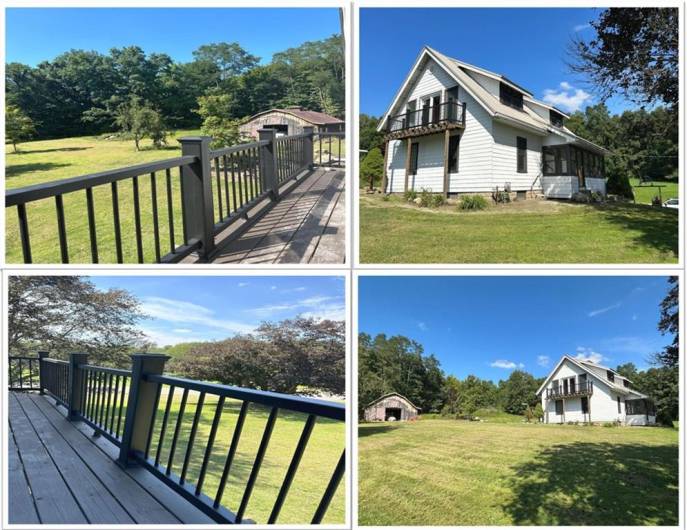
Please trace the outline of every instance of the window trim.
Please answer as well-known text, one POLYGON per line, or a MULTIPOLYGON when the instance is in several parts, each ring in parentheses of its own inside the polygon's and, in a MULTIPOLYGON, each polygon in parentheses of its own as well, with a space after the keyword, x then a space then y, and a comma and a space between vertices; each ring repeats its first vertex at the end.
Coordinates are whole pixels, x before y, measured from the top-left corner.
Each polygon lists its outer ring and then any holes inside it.
POLYGON ((583 396, 582 398, 581 396, 581 409, 583 414, 589 414, 589 399, 587 396, 583 396))
POLYGON ((563 407, 563 399, 559 399, 554 401, 555 405, 554 404, 555 410, 555 414, 558 416, 563 415, 564 412, 563 407), (559 410, 559 403, 560 405, 560 413, 559 410))
POLYGON ((448 169, 449 173, 459 173, 459 162, 460 158, 459 154, 460 150, 460 140, 461 136, 457 134, 449 137, 449 145, 448 150, 449 164, 448 169), (453 141, 455 144, 455 150, 452 157, 451 149, 453 141), (455 160, 455 166, 454 163, 454 158, 455 160))
POLYGON ((416 176, 417 174, 419 162, 419 142, 411 142, 410 150, 411 148, 410 156, 410 160, 409 175, 416 176), (414 151, 415 156, 412 155, 414 151))

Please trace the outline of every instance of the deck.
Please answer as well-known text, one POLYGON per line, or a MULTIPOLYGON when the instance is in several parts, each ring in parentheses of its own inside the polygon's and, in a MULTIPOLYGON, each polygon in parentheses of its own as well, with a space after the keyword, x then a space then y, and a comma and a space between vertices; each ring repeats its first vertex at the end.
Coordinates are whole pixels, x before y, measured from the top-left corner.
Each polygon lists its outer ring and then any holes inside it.
POLYGON ((345 212, 344 171, 340 169, 319 168, 309 172, 278 202, 272 203, 244 233, 235 238, 219 236, 217 243, 218 249, 214 255, 213 263, 253 263, 258 264, 291 263, 342 264, 345 260, 345 212))
POLYGON ((63 408, 57 408, 50 399, 35 393, 9 392, 9 397, 8 476, 9 524, 214 524, 212 520, 141 467, 123 469, 115 463, 117 448, 102 437, 92 437, 93 431, 81 422, 67 422, 63 408))

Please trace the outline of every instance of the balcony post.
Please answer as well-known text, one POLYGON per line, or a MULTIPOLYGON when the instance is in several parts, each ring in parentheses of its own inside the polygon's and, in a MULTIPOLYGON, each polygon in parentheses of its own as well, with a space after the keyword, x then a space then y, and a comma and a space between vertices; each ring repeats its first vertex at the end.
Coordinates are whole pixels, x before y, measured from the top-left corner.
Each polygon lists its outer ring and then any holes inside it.
POLYGON ((207 136, 187 137, 179 139, 182 149, 182 156, 196 156, 196 161, 189 165, 181 166, 182 198, 184 209, 184 217, 183 222, 188 239, 198 239, 201 245, 200 254, 206 260, 214 249, 214 210, 212 193, 210 151, 209 147, 212 138, 207 136))
MULTIPOLYGON (((303 131, 306 136, 304 140, 304 155, 303 166, 310 170, 314 170, 314 126, 304 126, 303 131)), ((322 137, 320 134, 319 139, 321 143, 322 137)))
POLYGON ((277 202, 280 198, 279 187, 277 175, 278 164, 277 157, 277 152, 275 143, 276 133, 275 129, 260 129, 258 132, 260 142, 267 141, 266 145, 260 146, 259 150, 260 170, 264 180, 263 184, 270 194, 271 198, 277 202))
POLYGON ((163 373, 165 363, 172 357, 162 354, 132 354, 132 373, 123 432, 119 455, 117 462, 121 467, 129 467, 134 461, 135 455, 144 453, 148 434, 157 405, 157 384, 145 380, 145 375, 158 375, 163 373))
POLYGON ((466 115, 466 102, 463 102, 462 105, 462 126, 465 127, 466 115))
POLYGON ((70 353, 69 360, 68 383, 69 400, 68 405, 68 413, 67 420, 74 421, 78 419, 83 408, 83 399, 82 384, 84 375, 84 371, 79 366, 83 364, 87 364, 89 356, 85 353, 70 353))
POLYGON ((49 357, 49 352, 43 351, 38 351, 39 375, 39 384, 40 388, 39 391, 40 395, 44 395, 44 389, 45 385, 43 365, 43 360, 49 357))
POLYGON ((444 136, 444 163, 443 172, 444 170, 443 179, 443 193, 445 198, 448 198, 449 192, 449 156, 450 134, 450 129, 446 128, 444 136))
POLYGON ((406 139, 406 152, 405 169, 405 173, 404 192, 407 192, 409 188, 409 175, 410 171, 411 153, 411 139, 410 137, 406 139))
POLYGON ((386 188, 387 190, 388 178, 388 165, 389 147, 389 143, 387 140, 385 143, 384 158, 384 162, 382 180, 382 193, 387 193, 386 188))

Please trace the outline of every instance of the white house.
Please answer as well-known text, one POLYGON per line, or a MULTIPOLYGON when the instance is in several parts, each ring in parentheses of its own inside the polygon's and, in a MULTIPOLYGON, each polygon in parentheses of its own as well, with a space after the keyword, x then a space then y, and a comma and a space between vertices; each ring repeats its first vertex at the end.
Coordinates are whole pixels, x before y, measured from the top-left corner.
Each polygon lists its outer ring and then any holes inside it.
POLYGON ((541 397, 545 423, 590 422, 619 422, 626 425, 649 425, 657 423, 654 403, 649 397, 632 389, 632 382, 611 369, 589 361, 576 359, 569 356, 563 356, 538 390, 537 395, 541 397))
POLYGON ((446 56, 428 47, 424 47, 378 127, 386 136, 384 192, 400 192, 425 189, 446 194, 475 193, 490 193, 498 189, 514 192, 521 198, 540 193, 552 198, 570 198, 575 192, 586 189, 605 193, 604 158, 607 150, 574 134, 565 125, 566 113, 535 99, 531 93, 503 76, 446 56))

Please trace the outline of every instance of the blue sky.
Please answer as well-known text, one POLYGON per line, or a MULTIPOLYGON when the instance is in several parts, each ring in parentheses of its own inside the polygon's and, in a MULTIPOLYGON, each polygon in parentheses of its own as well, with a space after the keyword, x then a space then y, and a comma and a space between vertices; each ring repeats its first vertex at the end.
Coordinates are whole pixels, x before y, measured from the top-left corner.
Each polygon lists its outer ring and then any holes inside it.
POLYGON ((422 344, 427 354, 434 353, 446 372, 462 378, 470 374, 495 381, 507 378, 512 369, 521 368, 538 377, 545 376, 563 354, 581 355, 611 367, 633 361, 640 369, 649 367, 650 355, 672 341, 672 337, 661 336, 656 328, 659 318, 659 305, 668 290, 667 277, 596 276, 568 277, 403 277, 368 276, 359 279, 359 331, 371 334, 404 335, 422 344))
POLYGON ((343 277, 287 276, 209 276, 91 276, 91 281, 100 289, 118 288, 128 290, 140 300, 142 312, 149 317, 140 322, 139 327, 151 340, 159 345, 175 344, 180 342, 223 339, 237 334, 253 331, 262 321, 277 321, 301 315, 341 320, 345 318, 345 283, 343 277))
MULTIPOLYGON (((536 98, 546 100, 566 111, 572 111, 597 101, 581 81, 570 73, 566 65, 566 49, 572 35, 578 35, 587 40, 595 35, 588 22, 597 18, 600 9, 581 8, 366 8, 360 10, 360 112, 377 116, 383 114, 403 82, 423 46, 427 45, 447 55, 504 75, 533 93, 536 98)), ((606 103, 613 112, 620 112, 634 106, 620 98, 614 98, 606 103)))
POLYGON ((176 60, 183 62, 192 60, 192 51, 204 44, 219 42, 239 42, 244 49, 268 62, 273 54, 307 41, 323 39, 340 32, 338 9, 332 8, 19 8, 7 8, 6 13, 6 61, 35 65, 71 49, 95 50, 104 53, 115 47, 138 45, 147 52, 166 53, 176 60))

